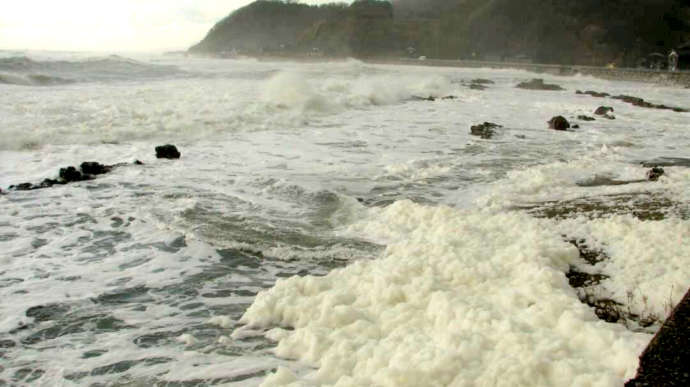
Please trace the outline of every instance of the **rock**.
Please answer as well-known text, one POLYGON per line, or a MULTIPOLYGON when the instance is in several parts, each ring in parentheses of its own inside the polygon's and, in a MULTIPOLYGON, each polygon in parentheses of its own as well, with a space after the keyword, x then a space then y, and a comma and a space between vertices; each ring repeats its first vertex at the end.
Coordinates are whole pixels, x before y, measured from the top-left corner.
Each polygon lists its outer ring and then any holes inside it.
POLYGON ((107 173, 111 171, 112 167, 101 164, 97 162, 83 162, 80 166, 82 174, 94 175, 98 175, 107 173))
POLYGON ((472 85, 473 84, 494 84, 495 82, 489 79, 478 78, 476 79, 471 80, 472 85))
POLYGON ((665 174, 665 172, 663 168, 659 167, 653 167, 653 168, 648 171, 647 171, 646 175, 648 180, 651 181, 657 181, 661 176, 665 174))
POLYGON ((89 177, 84 175, 73 166, 68 167, 60 169, 59 174, 60 179, 61 179, 67 183, 72 182, 76 182, 85 180, 89 177))
POLYGON ((473 90, 483 90, 487 89, 487 87, 480 84, 475 84, 473 83, 469 85, 469 88, 473 90))
POLYGON ((549 127, 551 129, 564 131, 570 128, 570 123, 562 116, 557 116, 552 118, 552 119, 548 121, 549 127))
POLYGON ((595 118, 584 115, 579 115, 576 117, 580 120, 585 121, 594 121, 595 119, 595 118))
POLYGON ((606 115, 610 112, 612 112, 615 110, 611 107, 607 106, 601 106, 597 108, 594 113, 596 115, 602 115, 600 116, 606 115))
POLYGON ((598 92, 589 90, 584 92, 578 90, 577 89, 576 94, 582 94, 589 95, 594 97, 601 98, 610 96, 610 94, 603 92, 598 92))
POLYGON ((690 291, 688 291, 666 320, 640 357, 639 365, 636 377, 625 384, 626 387, 684 386, 690 385, 690 372, 687 365, 690 364, 690 291))
POLYGON ((494 123, 488 122, 484 122, 483 124, 471 126, 470 135, 478 136, 484 139, 490 139, 495 133, 494 129, 503 127, 502 126, 494 123))
POLYGON ((575 129, 579 129, 581 127, 577 124, 575 124, 571 126, 573 127, 571 128, 575 129))
POLYGON ((608 114, 609 112, 613 112, 614 110, 612 107, 608 106, 600 106, 595 110, 594 114, 597 115, 601 116, 608 119, 615 119, 615 116, 608 114))
POLYGON ((60 180, 52 179, 44 179, 36 188, 47 188, 51 187, 55 185, 63 184, 65 183, 58 181, 60 180))
POLYGON ((458 98, 457 96, 453 95, 449 95, 441 98, 444 100, 453 100, 458 98))
POLYGON ((548 84, 544 83, 543 79, 533 79, 526 82, 521 83, 516 86, 517 88, 533 90, 545 90, 552 91, 565 90, 558 85, 554 84, 548 84))
POLYGON ((35 189, 34 185, 30 183, 20 183, 22 184, 14 185, 10 186, 9 189, 12 189, 18 191, 27 191, 35 189))
POLYGON ((138 160, 136 160, 132 163, 135 165, 143 165, 145 164, 141 161, 137 159, 138 160))
MULTIPOLYGON (((157 146, 155 149, 157 158, 175 159, 179 159, 181 155, 177 148, 173 145, 169 144, 165 144, 167 145, 157 146)), ((433 97, 428 97, 431 98, 433 97)))
POLYGON ((660 109, 667 110, 671 110, 675 112, 688 112, 689 110, 687 109, 676 107, 667 106, 662 104, 655 104, 648 102, 641 98, 625 95, 619 95, 611 98, 624 101, 638 107, 660 109))

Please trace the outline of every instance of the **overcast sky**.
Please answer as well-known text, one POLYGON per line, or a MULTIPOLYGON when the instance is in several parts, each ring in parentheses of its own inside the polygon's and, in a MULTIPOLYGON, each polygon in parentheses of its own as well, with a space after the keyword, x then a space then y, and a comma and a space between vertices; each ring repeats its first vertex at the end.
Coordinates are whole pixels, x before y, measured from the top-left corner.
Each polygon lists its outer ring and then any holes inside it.
MULTIPOLYGON (((201 40, 214 24, 233 10, 252 2, 254 0, 0 0, 0 49, 68 50, 85 51, 158 51, 186 49, 201 40)), ((333 2, 329 0, 302 0, 303 3, 317 4, 333 2)))

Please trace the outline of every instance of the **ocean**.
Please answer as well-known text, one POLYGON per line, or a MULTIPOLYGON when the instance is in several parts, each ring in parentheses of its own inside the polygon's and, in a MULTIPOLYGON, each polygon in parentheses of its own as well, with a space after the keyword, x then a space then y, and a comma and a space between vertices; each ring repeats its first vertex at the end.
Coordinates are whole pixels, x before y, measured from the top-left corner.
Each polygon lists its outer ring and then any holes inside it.
POLYGON ((150 55, 112 56, 66 53, 2 51, 0 63, 0 385, 63 386, 620 386, 635 375, 639 356, 667 314, 690 287, 690 113, 636 106, 610 96, 635 95, 655 104, 690 108, 688 89, 644 83, 532 74, 525 71, 369 64, 354 60, 314 63, 150 55), (120 166, 90 180, 23 192, 9 186, 57 178, 59 169, 88 161, 120 166), (535 77, 562 87, 560 91, 526 90, 514 87, 535 77), (155 159, 155 146, 174 143, 183 155, 179 160, 155 159), (547 120, 559 114, 580 127, 565 131, 549 130, 547 120), (489 139, 471 135, 469 127, 486 122, 500 124, 489 139), (665 172, 656 182, 647 180, 647 172, 658 164, 665 172), (598 106, 612 106, 614 119, 592 114, 598 106), (576 90, 607 92, 608 98, 577 94, 576 90))

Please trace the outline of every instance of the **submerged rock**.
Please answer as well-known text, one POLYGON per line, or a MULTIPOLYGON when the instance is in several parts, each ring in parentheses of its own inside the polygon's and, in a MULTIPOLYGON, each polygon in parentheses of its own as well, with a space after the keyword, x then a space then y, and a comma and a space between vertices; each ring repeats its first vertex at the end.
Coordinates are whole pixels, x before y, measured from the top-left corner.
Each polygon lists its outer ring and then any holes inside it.
POLYGON ((479 78, 475 78, 477 79, 472 79, 471 82, 473 84, 494 84, 495 82, 491 80, 487 79, 479 78))
POLYGON ((181 155, 176 146, 169 144, 164 145, 155 147, 156 157, 158 158, 175 159, 179 159, 181 155))
POLYGON ((471 126, 470 135, 478 136, 484 139, 490 139, 495 133, 494 129, 503 127, 502 126, 494 123, 489 122, 485 122, 482 124, 471 126))
POLYGON ((690 361, 690 289, 671 313, 640 357, 640 362, 636 377, 625 384, 626 387, 684 386, 690 385, 690 372, 688 368, 690 361))
POLYGON ((552 91, 565 90, 561 86, 554 84, 550 84, 544 83, 543 79, 532 79, 532 80, 520 83, 516 86, 517 88, 533 90, 543 90, 552 91))
POLYGON ((671 110, 675 112, 688 112, 689 110, 687 109, 676 107, 667 106, 662 104, 654 104, 644 100, 644 99, 637 97, 625 95, 618 95, 611 98, 623 101, 639 107, 648 108, 667 110, 671 110))
POLYGON ((583 92, 577 89, 576 94, 582 94, 589 95, 593 97, 601 98, 610 96, 610 94, 603 92, 598 92, 589 90, 583 92))
POLYGON ((562 116, 557 116, 552 118, 552 119, 548 121, 549 127, 551 129, 557 130, 564 131, 570 128, 570 123, 562 116))
POLYGON ((577 119, 584 121, 594 121, 597 120, 593 117, 592 117, 585 115, 579 115, 578 114, 577 119))
POLYGON ((659 167, 653 167, 653 168, 648 171, 647 171, 646 175, 648 180, 651 181, 657 181, 665 172, 663 168, 659 167))

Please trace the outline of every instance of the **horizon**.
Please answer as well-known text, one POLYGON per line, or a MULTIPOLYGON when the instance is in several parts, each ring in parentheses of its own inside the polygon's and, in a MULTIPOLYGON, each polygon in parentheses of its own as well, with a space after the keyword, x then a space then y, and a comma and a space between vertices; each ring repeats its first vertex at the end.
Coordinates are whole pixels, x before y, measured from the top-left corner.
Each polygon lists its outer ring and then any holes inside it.
MULTIPOLYGON (((6 4, 0 16, 0 51, 90 52, 150 52, 183 51, 202 40, 214 24, 236 10, 256 0, 177 0, 173 5, 164 0, 129 0, 93 2, 86 0, 67 0, 60 2, 49 0, 26 0, 20 3, 6 4)), ((316 0, 299 0, 302 4, 319 4, 350 1, 316 0)))

